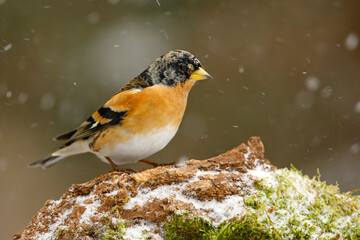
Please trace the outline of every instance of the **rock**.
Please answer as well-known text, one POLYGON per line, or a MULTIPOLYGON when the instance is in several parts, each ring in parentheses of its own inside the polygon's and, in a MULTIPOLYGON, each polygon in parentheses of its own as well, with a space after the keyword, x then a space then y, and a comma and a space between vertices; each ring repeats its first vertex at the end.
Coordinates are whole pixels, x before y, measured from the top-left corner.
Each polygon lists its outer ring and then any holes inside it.
MULTIPOLYGON (((336 197, 339 208, 347 208, 346 225, 359 228, 359 217, 360 202, 358 198, 339 194, 337 188, 303 176, 295 170, 279 170, 264 158, 264 147, 259 137, 251 137, 247 145, 243 144, 221 155, 205 160, 191 160, 177 165, 173 164, 139 171, 133 173, 121 172, 109 172, 83 184, 75 184, 58 200, 48 200, 24 230, 14 236, 14 239, 140 239, 146 238, 155 239, 173 238, 188 239, 205 238, 205 233, 211 236, 223 236, 229 238, 230 234, 238 233, 236 236, 254 237, 250 235, 241 235, 247 232, 236 232, 240 224, 251 223, 250 229, 264 237, 268 236, 275 239, 279 233, 270 226, 276 224, 278 229, 285 228, 278 239, 294 237, 295 231, 289 230, 289 221, 293 221, 295 217, 310 216, 311 211, 307 208, 316 202, 319 189, 329 189, 327 195, 336 197), (292 190, 276 189, 277 185, 289 184, 283 174, 293 181, 300 181, 306 190, 298 189, 296 184, 291 185, 292 190), (287 208, 299 204, 307 204, 303 213, 293 213, 287 208), (239 224, 231 227, 232 231, 226 231, 230 224, 239 224), (286 194, 294 195, 293 192, 298 192, 299 196, 286 196, 286 194), (342 199, 341 204, 337 199, 342 199)), ((320 226, 296 231, 306 235, 312 232, 322 240, 321 236, 345 236, 342 230, 334 229, 322 234, 320 226)), ((322 217, 325 223, 330 221, 323 216, 313 216, 308 225, 319 226, 322 217)), ((350 231, 349 236, 360 236, 360 231, 354 233, 350 231)), ((329 216, 331 221, 335 221, 333 216, 329 216)), ((248 231, 242 224, 240 228, 248 231)), ((344 219, 337 218, 344 224, 344 219)))

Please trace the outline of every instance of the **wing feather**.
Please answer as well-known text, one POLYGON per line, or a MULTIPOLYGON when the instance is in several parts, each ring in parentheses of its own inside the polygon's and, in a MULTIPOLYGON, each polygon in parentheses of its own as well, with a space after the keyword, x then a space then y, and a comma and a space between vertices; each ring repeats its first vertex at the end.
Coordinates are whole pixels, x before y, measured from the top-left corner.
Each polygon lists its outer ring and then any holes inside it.
POLYGON ((106 102, 104 106, 99 109, 95 112, 84 122, 76 129, 65 133, 58 136, 53 139, 56 140, 68 140, 64 145, 70 144, 78 140, 82 139, 86 139, 92 136, 98 132, 103 130, 109 127, 117 124, 121 124, 124 119, 132 107, 132 96, 142 91, 138 89, 122 91, 113 96, 110 100, 106 102))

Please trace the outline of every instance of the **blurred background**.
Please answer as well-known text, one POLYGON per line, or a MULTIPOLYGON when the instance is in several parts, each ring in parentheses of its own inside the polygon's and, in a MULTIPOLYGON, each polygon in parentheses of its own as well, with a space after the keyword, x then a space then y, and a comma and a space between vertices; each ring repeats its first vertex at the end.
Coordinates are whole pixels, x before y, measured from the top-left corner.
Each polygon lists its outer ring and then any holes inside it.
MULTIPOLYGON (((72 184, 85 182, 111 170, 110 166, 103 163, 91 154, 74 156, 46 170, 27 168, 27 164, 46 156, 60 145, 50 140, 53 136, 76 127, 128 81, 145 69, 154 59, 172 49, 185 49, 196 55, 214 79, 198 83, 190 93, 188 107, 178 134, 165 149, 148 159, 160 162, 171 162, 190 158, 203 159, 220 154, 248 140, 249 136, 260 136, 265 145, 266 156, 277 167, 289 167, 291 163, 308 175, 313 177, 319 167, 323 180, 333 184, 338 183, 342 192, 360 188, 360 61, 359 38, 360 34, 359 1, 321 0, 295 1, 250 1, 160 0, 54 1, 0 0, 0 233, 0 239, 9 239, 11 235, 23 229, 48 199, 58 199, 72 184)), ((123 166, 127 168, 144 168, 149 167, 141 163, 123 166)))

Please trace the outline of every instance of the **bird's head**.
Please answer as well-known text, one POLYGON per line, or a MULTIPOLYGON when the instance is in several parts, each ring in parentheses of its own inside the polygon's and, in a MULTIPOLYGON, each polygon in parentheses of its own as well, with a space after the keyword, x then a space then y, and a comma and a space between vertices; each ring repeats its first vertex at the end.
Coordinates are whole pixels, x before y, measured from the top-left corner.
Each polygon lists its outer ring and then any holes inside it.
POLYGON ((147 68, 143 74, 146 74, 146 79, 150 85, 161 84, 169 86, 177 86, 178 83, 184 83, 188 80, 196 81, 211 78, 210 74, 209 74, 202 68, 199 60, 192 54, 186 51, 182 50, 174 50, 158 58, 147 68))

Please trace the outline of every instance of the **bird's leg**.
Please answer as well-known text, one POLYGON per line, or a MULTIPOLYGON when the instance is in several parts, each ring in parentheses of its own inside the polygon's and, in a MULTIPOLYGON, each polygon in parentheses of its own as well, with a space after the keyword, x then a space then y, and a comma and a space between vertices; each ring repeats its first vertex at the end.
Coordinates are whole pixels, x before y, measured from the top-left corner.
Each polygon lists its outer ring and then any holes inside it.
POLYGON ((142 159, 138 161, 141 162, 142 162, 146 164, 153 165, 151 166, 156 167, 162 165, 152 161, 150 161, 146 159, 142 159))
POLYGON ((117 165, 108 157, 105 157, 105 158, 110 164, 113 168, 114 171, 119 171, 119 169, 117 165))

